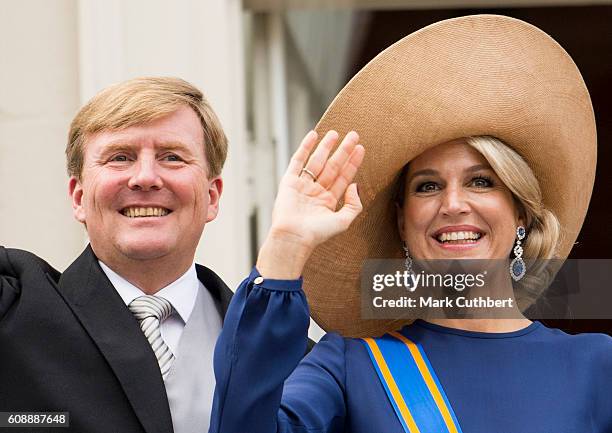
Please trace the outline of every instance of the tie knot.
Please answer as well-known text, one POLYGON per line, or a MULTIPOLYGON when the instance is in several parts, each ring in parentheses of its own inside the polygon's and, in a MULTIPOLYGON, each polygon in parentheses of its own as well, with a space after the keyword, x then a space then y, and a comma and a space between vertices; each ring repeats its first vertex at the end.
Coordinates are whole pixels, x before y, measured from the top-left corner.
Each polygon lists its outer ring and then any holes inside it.
POLYGON ((172 314, 173 310, 172 304, 164 298, 152 295, 144 295, 146 296, 141 296, 133 300, 128 307, 129 309, 139 321, 141 321, 148 317, 154 317, 161 323, 169 316, 172 314))

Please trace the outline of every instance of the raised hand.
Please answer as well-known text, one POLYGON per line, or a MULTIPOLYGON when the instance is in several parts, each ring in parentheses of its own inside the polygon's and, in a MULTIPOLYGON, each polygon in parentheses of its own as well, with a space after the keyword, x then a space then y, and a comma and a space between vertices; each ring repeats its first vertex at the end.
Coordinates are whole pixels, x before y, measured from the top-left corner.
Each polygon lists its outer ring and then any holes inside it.
POLYGON ((333 236, 346 230, 362 209, 356 186, 352 181, 364 158, 364 147, 358 144, 359 137, 356 132, 349 132, 335 151, 330 155, 339 138, 335 131, 328 131, 314 151, 318 136, 312 130, 304 138, 291 160, 287 170, 281 181, 273 212, 271 229, 258 257, 257 268, 264 277, 283 279, 297 278, 301 274, 304 264, 315 247, 333 236), (344 202, 341 208, 337 209, 341 198, 344 202))

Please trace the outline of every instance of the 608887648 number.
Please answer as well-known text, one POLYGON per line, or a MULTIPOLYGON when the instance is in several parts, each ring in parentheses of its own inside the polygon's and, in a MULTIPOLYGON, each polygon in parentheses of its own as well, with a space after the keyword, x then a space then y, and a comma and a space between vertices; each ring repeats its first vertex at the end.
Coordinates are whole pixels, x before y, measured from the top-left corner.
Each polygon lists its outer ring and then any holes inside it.
POLYGON ((69 412, 0 412, 0 427, 23 427, 27 426, 46 427, 69 427, 69 412))

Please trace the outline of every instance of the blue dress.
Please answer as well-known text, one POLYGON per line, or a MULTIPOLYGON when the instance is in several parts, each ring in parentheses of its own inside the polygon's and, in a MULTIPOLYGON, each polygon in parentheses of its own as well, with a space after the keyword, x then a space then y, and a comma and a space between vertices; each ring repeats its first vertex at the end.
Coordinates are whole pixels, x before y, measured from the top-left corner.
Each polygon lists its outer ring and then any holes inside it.
MULTIPOLYGON (((214 366, 217 382, 210 433, 400 433, 404 432, 361 340, 342 337, 330 332, 302 359, 306 347, 309 318, 307 301, 301 289, 301 280, 265 280, 260 285, 253 282, 259 275, 255 269, 240 286, 230 305, 215 352, 214 366)), ((399 332, 422 345, 455 412, 463 433, 612 433, 612 338, 602 334, 569 335, 536 322, 519 331, 504 333, 488 333, 465 331, 435 325, 419 320, 399 332)))

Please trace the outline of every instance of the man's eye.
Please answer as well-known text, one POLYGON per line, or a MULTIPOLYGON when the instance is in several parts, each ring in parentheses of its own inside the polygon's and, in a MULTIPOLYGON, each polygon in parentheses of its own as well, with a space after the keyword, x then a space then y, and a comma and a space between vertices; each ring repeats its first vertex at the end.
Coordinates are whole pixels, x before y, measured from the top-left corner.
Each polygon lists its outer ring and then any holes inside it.
POLYGON ((119 155, 115 155, 110 158, 109 161, 116 162, 124 162, 128 161, 128 157, 126 155, 122 154, 117 154, 119 155))
POLYGON ((172 162, 177 162, 182 161, 182 158, 175 154, 168 154, 163 157, 164 160, 172 162))
POLYGON ((419 185, 418 184, 416 191, 419 192, 433 192, 438 190, 439 188, 438 184, 434 182, 425 182, 419 185))

